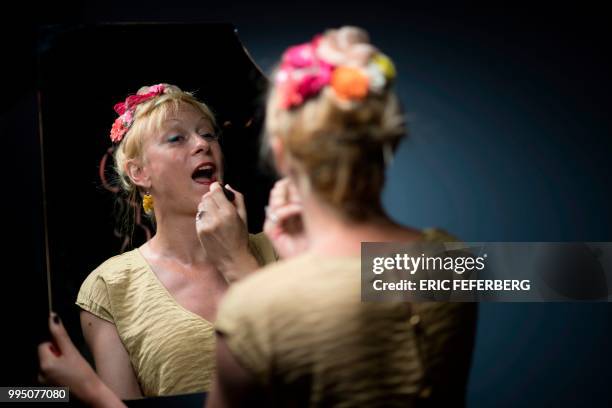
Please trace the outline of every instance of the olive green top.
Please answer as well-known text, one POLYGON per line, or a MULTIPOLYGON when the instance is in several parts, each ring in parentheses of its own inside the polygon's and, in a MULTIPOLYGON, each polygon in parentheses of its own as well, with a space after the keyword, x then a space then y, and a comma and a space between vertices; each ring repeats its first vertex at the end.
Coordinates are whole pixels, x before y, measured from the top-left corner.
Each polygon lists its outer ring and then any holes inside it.
MULTIPOLYGON (((137 248, 109 259, 92 272, 82 284, 76 303, 79 307, 115 325, 120 338, 126 348, 144 396, 168 395, 208 391, 211 383, 214 366, 214 356, 215 336, 213 324, 181 306, 171 295, 159 280, 137 248)), ((249 235, 249 247, 261 266, 276 260, 276 254, 264 234, 249 235)))
MULTIPOLYGON (((359 257, 323 256, 309 253, 292 259, 277 262, 246 278, 231 287, 221 303, 214 328, 223 335, 233 355, 269 392, 271 406, 309 407, 320 406, 362 407, 391 406, 411 407, 420 399, 454 402, 453 407, 463 406, 475 331, 476 303, 365 303, 361 301, 361 270, 359 257)), ((425 240, 446 242, 457 240, 441 231, 430 229, 424 231, 425 240)))

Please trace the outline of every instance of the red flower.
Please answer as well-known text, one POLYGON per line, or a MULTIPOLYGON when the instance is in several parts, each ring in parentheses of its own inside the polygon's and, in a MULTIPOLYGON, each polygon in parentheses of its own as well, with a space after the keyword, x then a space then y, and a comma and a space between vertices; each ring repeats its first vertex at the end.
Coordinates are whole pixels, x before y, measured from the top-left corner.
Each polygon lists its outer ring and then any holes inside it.
POLYGON ((164 83, 149 87, 149 92, 142 94, 131 95, 126 98, 124 102, 115 103, 114 110, 121 116, 116 119, 112 127, 110 135, 112 141, 116 143, 120 142, 125 134, 129 129, 133 122, 133 117, 136 106, 164 93, 165 89, 164 83))
POLYGON ((128 129, 125 125, 122 119, 122 117, 118 117, 113 124, 110 134, 111 140, 115 143, 119 143, 122 139, 128 129))

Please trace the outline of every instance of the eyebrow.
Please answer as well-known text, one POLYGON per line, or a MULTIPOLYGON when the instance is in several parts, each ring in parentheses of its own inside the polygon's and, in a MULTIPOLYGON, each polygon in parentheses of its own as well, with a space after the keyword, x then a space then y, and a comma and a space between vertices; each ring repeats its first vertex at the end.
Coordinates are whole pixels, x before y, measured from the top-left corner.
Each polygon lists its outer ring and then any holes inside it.
MULTIPOLYGON (((212 133, 215 134, 216 132, 214 126, 206 116, 202 115, 196 124, 199 130, 201 126, 199 126, 202 122, 206 122, 207 125, 212 129, 212 133)), ((177 125, 173 124, 171 125, 167 125, 161 128, 164 129, 165 127, 165 130, 161 133, 165 133, 164 134, 169 131, 177 130, 181 130, 183 126, 175 127, 177 125)), ((168 118, 164 120, 164 124, 170 121, 180 123, 181 121, 177 118, 168 118)))
MULTIPOLYGON (((198 123, 203 122, 201 121, 205 121, 209 123, 210 123, 210 120, 203 115, 198 119, 198 123)), ((181 121, 177 118, 168 118, 164 120, 167 121, 174 121, 179 122, 181 121)))

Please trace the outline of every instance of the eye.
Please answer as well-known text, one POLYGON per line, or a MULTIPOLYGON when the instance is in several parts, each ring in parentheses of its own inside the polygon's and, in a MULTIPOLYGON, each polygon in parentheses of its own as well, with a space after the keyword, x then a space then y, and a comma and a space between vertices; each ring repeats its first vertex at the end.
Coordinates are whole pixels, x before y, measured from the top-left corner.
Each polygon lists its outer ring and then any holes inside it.
POLYGON ((171 143, 175 143, 183 140, 185 138, 181 135, 174 135, 167 138, 167 142, 171 143))
POLYGON ((208 141, 214 141, 218 140, 218 135, 214 133, 211 133, 208 132, 204 133, 200 133, 200 137, 201 137, 208 141))

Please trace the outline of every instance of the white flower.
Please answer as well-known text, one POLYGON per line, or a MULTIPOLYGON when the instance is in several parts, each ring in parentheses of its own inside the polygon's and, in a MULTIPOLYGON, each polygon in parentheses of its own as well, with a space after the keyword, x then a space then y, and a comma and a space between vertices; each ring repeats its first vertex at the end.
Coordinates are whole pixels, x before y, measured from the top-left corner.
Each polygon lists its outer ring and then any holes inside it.
POLYGON ((378 64, 371 62, 367 66, 365 70, 369 79, 369 89, 377 93, 382 93, 385 87, 387 82, 384 74, 380 68, 378 64))

